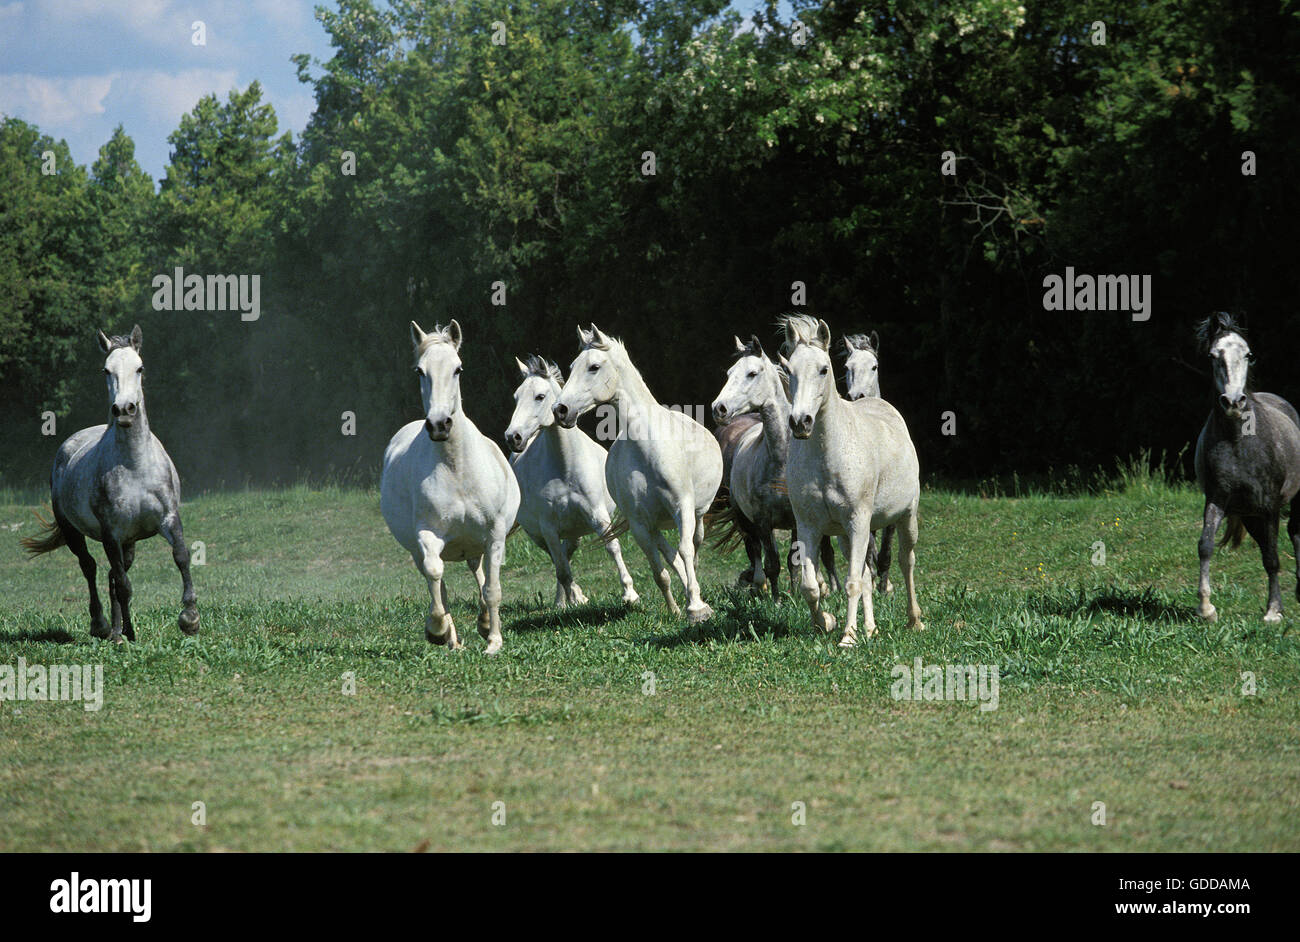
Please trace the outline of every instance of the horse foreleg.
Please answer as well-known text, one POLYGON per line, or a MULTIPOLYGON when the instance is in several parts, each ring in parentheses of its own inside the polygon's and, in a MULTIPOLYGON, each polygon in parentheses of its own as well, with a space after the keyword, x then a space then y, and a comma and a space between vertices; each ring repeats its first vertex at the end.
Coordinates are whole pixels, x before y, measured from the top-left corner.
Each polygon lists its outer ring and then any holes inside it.
POLYGON ((907 627, 917 630, 924 630, 914 582, 915 548, 919 540, 919 516, 917 506, 914 504, 898 530, 900 553, 900 561, 907 598, 908 614, 907 627))
POLYGON ((1300 600, 1300 493, 1296 494, 1290 505, 1290 512, 1287 531, 1292 543, 1296 562, 1296 576, 1297 580, 1296 591, 1297 600, 1300 600))
POLYGON ((839 643, 843 649, 857 644, 857 617, 859 601, 863 603, 863 617, 864 634, 869 640, 876 632, 872 594, 872 577, 871 573, 869 520, 853 520, 849 527, 846 591, 847 599, 847 617, 844 633, 839 643))
POLYGON ((417 560, 417 566, 427 580, 431 600, 430 613, 426 620, 425 635, 430 643, 448 646, 452 651, 460 647, 453 621, 447 609, 443 584, 444 564, 440 554, 444 544, 432 531, 425 530, 418 533, 420 556, 417 560))
MULTIPOLYGON (((625 604, 631 605, 639 602, 639 597, 635 590, 632 578, 623 558, 619 541, 611 538, 605 545, 605 549, 614 562, 623 591, 622 599, 625 604)), ((600 536, 607 531, 611 524, 609 517, 596 515, 591 522, 592 531, 600 536)))
POLYGON ((111 533, 106 525, 101 521, 104 548, 110 564, 110 592, 112 600, 112 622, 109 640, 120 642, 123 637, 129 640, 134 640, 134 631, 131 623, 129 607, 132 591, 127 572, 126 549, 111 533))
MULTIPOLYGON (((488 629, 485 637, 489 643, 483 652, 487 655, 494 655, 502 649, 503 643, 500 614, 500 606, 502 595, 500 580, 500 569, 503 561, 506 533, 494 534, 486 551, 486 579, 482 586, 481 597, 486 606, 488 618, 488 629)), ((484 631, 480 621, 480 634, 484 631)))
POLYGON ((178 625, 184 634, 193 635, 198 632, 200 618, 197 609, 196 596, 191 577, 191 554, 184 537, 182 525, 178 514, 173 513, 164 519, 160 527, 160 533, 171 546, 174 562, 182 577, 182 610, 178 618, 178 625))
MULTIPOLYGON (((466 558, 466 565, 473 576, 477 585, 479 603, 478 607, 477 628, 479 635, 485 639, 489 638, 490 628, 490 617, 484 595, 484 590, 486 579, 483 563, 483 556, 466 558)), ((446 593, 446 584, 444 580, 443 587, 444 606, 448 608, 446 593)))
POLYGON ((836 626, 836 621, 833 615, 821 609, 820 604, 823 593, 818 577, 816 551, 821 542, 822 533, 810 527, 799 528, 800 540, 795 543, 797 557, 801 567, 801 576, 800 587, 808 605, 814 630, 822 632, 832 632, 836 626))
POLYGON ((775 531, 769 529, 766 533, 763 542, 764 574, 769 584, 772 597, 774 602, 779 601, 780 595, 779 587, 780 557, 775 531))
POLYGON ((1198 592, 1199 600, 1198 614, 1204 619, 1212 621, 1217 620, 1217 612, 1210 600, 1211 591, 1209 574, 1210 570, 1210 562, 1213 555, 1216 534, 1225 516, 1224 510, 1207 497, 1203 517, 1203 527, 1198 546, 1198 552, 1200 564, 1200 572, 1198 592))
POLYGON ((634 538, 647 558, 653 578, 660 589, 669 610, 675 616, 680 615, 680 610, 673 596, 671 578, 668 567, 661 558, 656 543, 663 538, 661 534, 651 532, 642 522, 630 522, 630 529, 634 538))
POLYGON ((555 608, 561 609, 567 606, 571 600, 569 589, 572 580, 567 556, 563 546, 563 542, 553 527, 542 531, 546 549, 555 569, 556 581, 555 608))
POLYGON ((1243 518, 1243 522, 1251 536, 1259 546, 1263 565, 1268 578, 1268 600, 1263 619, 1265 623, 1277 623, 1282 621, 1282 609, 1279 579, 1280 562, 1277 545, 1277 540, 1280 521, 1278 512, 1274 512, 1269 517, 1251 517, 1243 518))
POLYGON ((703 601, 695 569, 696 550, 702 542, 703 532, 702 518, 696 515, 694 504, 693 500, 681 503, 677 517, 679 536, 678 556, 681 560, 686 577, 685 581, 688 622, 694 625, 705 621, 714 614, 712 608, 703 601))
POLYGON ((568 588, 569 600, 570 604, 584 604, 589 601, 573 577, 572 570, 572 558, 578 546, 578 540, 567 539, 562 542, 566 568, 569 574, 569 584, 568 588))
POLYGON ((62 518, 55 506, 54 515, 69 548, 77 558, 89 588, 89 610, 91 618, 90 635, 96 638, 108 638, 110 633, 108 621, 104 617, 103 609, 97 588, 97 565, 87 546, 85 536, 70 523, 62 518))

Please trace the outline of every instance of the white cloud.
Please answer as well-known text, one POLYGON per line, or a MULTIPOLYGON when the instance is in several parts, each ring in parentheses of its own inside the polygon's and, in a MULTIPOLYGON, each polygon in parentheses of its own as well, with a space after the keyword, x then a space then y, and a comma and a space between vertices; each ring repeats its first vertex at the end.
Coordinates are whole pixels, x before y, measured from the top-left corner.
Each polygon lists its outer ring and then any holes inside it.
POLYGON ((113 75, 51 78, 28 74, 0 75, 0 111, 45 128, 54 129, 72 124, 85 117, 103 114, 105 110, 104 102, 112 86, 113 75))
POLYGON ((202 96, 214 92, 222 102, 237 84, 237 72, 232 69, 190 69, 174 73, 149 70, 133 70, 116 74, 110 104, 116 109, 129 109, 144 114, 149 119, 173 128, 177 125, 182 115, 192 110, 202 96))

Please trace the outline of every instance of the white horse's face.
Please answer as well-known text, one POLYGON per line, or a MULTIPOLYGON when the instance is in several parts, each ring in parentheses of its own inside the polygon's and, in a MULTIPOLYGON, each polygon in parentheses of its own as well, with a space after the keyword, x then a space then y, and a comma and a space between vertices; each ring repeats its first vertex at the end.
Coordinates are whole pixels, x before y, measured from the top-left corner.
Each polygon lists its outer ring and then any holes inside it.
POLYGON ((454 418, 461 410, 460 378, 462 371, 462 364, 458 354, 461 338, 459 325, 453 319, 442 335, 446 339, 424 344, 427 335, 412 321, 412 337, 416 347, 418 361, 414 371, 418 374, 425 415, 425 429, 431 440, 437 442, 446 441, 452 430, 454 418))
POLYGON ((556 400, 556 389, 549 379, 535 375, 527 375, 514 394, 516 405, 510 424, 505 434, 507 444, 513 452, 521 452, 539 429, 554 422, 553 407, 556 400))
POLYGON ((833 368, 829 353, 820 347, 800 342, 794 349, 785 363, 790 378, 791 406, 790 426, 793 436, 800 439, 806 439, 811 435, 815 419, 824 405, 835 392, 833 368))
POLYGON ((131 346, 120 346, 110 349, 110 341, 101 331, 98 336, 101 348, 107 352, 104 368, 110 403, 111 416, 116 424, 123 428, 130 428, 143 408, 143 363, 139 351, 141 340, 140 328, 136 325, 131 336, 131 346))
POLYGON ((1230 417, 1242 419, 1246 411, 1247 401, 1245 393, 1249 366, 1254 360, 1248 344, 1238 333, 1228 332, 1219 337, 1211 346, 1209 353, 1212 360, 1216 387, 1219 393, 1219 404, 1230 417))
POLYGON ((564 428, 571 428, 575 426, 580 416, 599 405, 610 402, 615 398, 618 388, 618 366, 610 351, 594 347, 589 347, 581 351, 572 364, 570 373, 552 409, 556 419, 564 428))
POLYGON ((774 365, 762 353, 740 357, 728 370, 728 379, 722 390, 711 406, 714 422, 720 426, 726 424, 740 414, 758 411, 772 398, 774 385, 778 386, 778 394, 784 395, 779 390, 779 384, 774 365))
POLYGON ((878 359, 875 353, 868 349, 851 347, 846 362, 846 381, 848 392, 848 399, 853 400, 864 398, 880 398, 878 359))

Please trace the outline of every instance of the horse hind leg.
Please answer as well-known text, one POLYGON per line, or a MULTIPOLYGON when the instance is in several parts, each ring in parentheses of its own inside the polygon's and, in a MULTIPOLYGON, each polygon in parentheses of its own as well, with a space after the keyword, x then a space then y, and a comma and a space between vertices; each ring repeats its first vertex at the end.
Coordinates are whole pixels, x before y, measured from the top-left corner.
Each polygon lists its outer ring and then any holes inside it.
POLYGON ((554 528, 543 531, 543 537, 546 550, 552 561, 555 571, 556 581, 555 608, 563 609, 571 602, 571 594, 569 590, 572 580, 568 559, 563 543, 554 528))
POLYGON ((198 632, 200 619, 196 602, 196 596, 191 577, 191 554, 184 537, 181 521, 177 514, 173 514, 164 519, 159 532, 171 546, 174 562, 182 578, 182 610, 178 618, 178 626, 185 635, 193 635, 198 632))
POLYGON ((1209 576, 1211 559, 1213 555, 1217 532, 1225 516, 1224 510, 1212 500, 1207 499, 1203 515, 1203 528, 1198 544, 1198 553, 1200 569, 1198 591, 1198 613, 1201 618, 1211 621, 1217 620, 1217 611, 1210 601, 1211 589, 1209 576))
POLYGON ((769 585, 773 601, 778 603, 780 598, 779 581, 779 575, 781 566, 779 550, 774 530, 768 530, 763 541, 764 574, 769 585))
POLYGON ((60 515, 56 506, 54 510, 55 519, 63 535, 67 545, 77 558, 89 588, 89 611, 91 618, 90 635, 96 638, 108 638, 110 634, 109 621, 105 618, 97 587, 97 565, 88 548, 85 536, 70 523, 60 515))
POLYGON ((130 602, 132 590, 127 571, 129 565, 128 558, 133 562, 134 554, 134 545, 122 545, 111 533, 108 527, 101 522, 104 535, 103 545, 110 564, 110 592, 112 600, 112 622, 110 630, 109 640, 120 643, 124 636, 128 640, 134 640, 135 635, 130 616, 130 602))
POLYGON ((451 651, 461 647, 452 618, 449 614, 443 582, 444 564, 440 555, 443 544, 431 531, 421 531, 417 536, 420 554, 415 563, 427 580, 431 600, 430 613, 426 618, 425 635, 430 643, 447 646, 451 651))
POLYGON ((668 566, 661 557, 657 544, 656 536, 662 541, 662 534, 652 533, 644 523, 630 521, 630 531, 646 557, 654 580, 659 588, 670 611, 675 616, 680 615, 680 609, 673 595, 671 577, 668 566))
POLYGON ((1296 576, 1297 580, 1296 591, 1297 600, 1300 600, 1300 492, 1291 500, 1287 531, 1292 543, 1296 562, 1296 576))
POLYGON ((890 581, 889 575, 891 563, 891 548, 895 533, 895 525, 890 525, 882 531, 879 549, 874 566, 877 576, 877 583, 879 591, 883 593, 892 592, 894 587, 890 581))
MULTIPOLYGON (((633 605, 639 602, 639 597, 635 590, 632 578, 623 557, 620 542, 616 539, 610 539, 604 544, 607 552, 614 562, 623 591, 622 600, 626 605, 633 605)), ((594 533, 599 537, 608 531, 612 521, 607 517, 596 516, 591 522, 591 527, 594 533)))
POLYGON ((1268 580, 1268 602, 1263 618, 1264 622, 1270 624, 1282 622, 1282 610, 1279 578, 1280 564, 1277 543, 1279 524, 1279 516, 1276 511, 1267 516, 1244 517, 1242 521, 1251 537, 1257 542, 1260 549, 1262 561, 1268 580))
POLYGON ((914 504, 906 518, 901 522, 898 531, 901 565, 907 599, 908 620, 907 627, 917 630, 924 630, 924 625, 921 619, 921 612, 917 598, 914 579, 915 555, 915 547, 919 539, 919 520, 917 508, 914 504))
POLYGON ((817 532, 808 532, 800 531, 800 538, 807 537, 808 543, 797 542, 797 558, 800 564, 800 588, 808 606, 814 630, 827 633, 835 630, 836 622, 834 616, 821 608, 821 600, 826 594, 818 577, 816 555, 805 550, 807 546, 820 546, 822 535, 817 532))

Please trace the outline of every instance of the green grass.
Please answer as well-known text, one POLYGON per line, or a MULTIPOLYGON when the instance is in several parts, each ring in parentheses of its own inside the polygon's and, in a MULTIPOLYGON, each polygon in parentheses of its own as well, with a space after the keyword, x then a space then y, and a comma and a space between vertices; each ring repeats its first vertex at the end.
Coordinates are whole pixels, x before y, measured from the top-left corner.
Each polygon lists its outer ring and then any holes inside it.
POLYGON ((700 575, 716 618, 695 630, 668 616, 634 545, 625 546, 643 605, 623 610, 613 569, 599 547, 583 544, 575 565, 591 604, 559 614, 550 608, 554 580, 544 555, 518 536, 507 547, 503 655, 486 659, 473 625, 472 580, 463 567, 449 568, 454 617, 469 649, 452 655, 423 641, 426 586, 384 528, 374 492, 300 489, 201 496, 183 508, 188 539, 205 541, 206 565, 195 569, 203 632, 188 640, 176 629, 180 584, 161 539, 141 544, 133 573, 138 643, 116 647, 89 639, 84 581, 68 551, 27 562, 16 542, 35 527, 29 502, 0 504, 0 663, 103 663, 104 710, 51 702, 0 703, 0 850, 710 849, 715 850, 1300 850, 1300 662, 1291 571, 1283 575, 1288 617, 1280 626, 1263 625, 1264 577, 1254 547, 1216 554, 1214 582, 1221 621, 1206 626, 1193 615, 1200 498, 1193 490, 1139 477, 1118 493, 990 499, 927 489, 917 567, 926 632, 907 632, 901 590, 877 602, 878 637, 847 653, 810 629, 805 605, 788 596, 778 605, 730 591, 741 557, 705 552, 700 575), (914 661, 999 665, 1000 708, 983 713, 969 702, 900 702, 890 698, 891 668, 914 661), (1256 675, 1258 694, 1242 696, 1242 671, 1256 675), (1092 825, 1093 802, 1106 803, 1107 825, 1092 825), (1094 541, 1105 542, 1106 566, 1092 565, 1094 541), (190 823, 197 801, 206 803, 206 826, 190 823), (806 807, 806 825, 792 825, 792 803, 806 807), (344 672, 355 672, 356 695, 343 695, 344 672), (494 802, 505 802, 506 825, 493 825, 494 802), (655 674, 655 694, 642 693, 646 672, 655 674))

